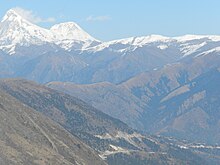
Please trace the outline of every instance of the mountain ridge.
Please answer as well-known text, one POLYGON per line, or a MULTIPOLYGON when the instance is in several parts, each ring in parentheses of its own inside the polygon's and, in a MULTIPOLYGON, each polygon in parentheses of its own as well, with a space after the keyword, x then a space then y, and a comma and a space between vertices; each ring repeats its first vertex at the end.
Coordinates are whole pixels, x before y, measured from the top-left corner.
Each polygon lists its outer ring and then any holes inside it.
MULTIPOLYGON (((7 37, 8 33, 4 34, 0 27, 0 40, 1 42, 1 35, 6 36, 2 40, 6 40, 10 38, 12 39, 8 45, 4 45, 4 48, 6 51, 8 46, 12 50, 8 51, 11 55, 15 53, 14 47, 10 46, 13 42, 17 45, 19 43, 25 45, 38 44, 42 44, 46 42, 54 43, 67 50, 71 50, 71 46, 72 48, 76 43, 84 45, 79 48, 85 51, 99 51, 109 47, 109 46, 117 43, 125 45, 129 45, 141 47, 144 45, 151 43, 155 43, 160 42, 166 45, 158 45, 158 49, 165 49, 169 46, 165 43, 173 42, 182 43, 190 41, 197 40, 207 39, 211 41, 216 41, 214 42, 220 41, 220 36, 214 35, 186 35, 175 37, 167 37, 159 35, 152 35, 137 37, 126 38, 112 41, 102 42, 94 38, 84 31, 80 26, 73 22, 65 22, 53 25, 50 29, 46 29, 36 25, 32 23, 24 18, 14 9, 9 9, 6 13, 2 20, 1 19, 1 24, 4 24, 5 22, 11 24, 16 21, 18 25, 25 29, 27 25, 32 28, 28 31, 38 31, 38 33, 29 34, 29 39, 33 35, 35 35, 35 40, 28 40, 21 35, 23 31, 18 31, 16 34, 20 33, 20 39, 16 36, 18 41, 15 40, 12 35, 7 37), (66 41, 62 44, 63 39, 66 41), (24 38, 23 43, 21 42, 24 38)), ((0 44, 0 48, 2 48, 3 41, 0 44)), ((7 29, 11 29, 7 27, 7 29)), ((13 26, 14 31, 15 31, 13 26)))

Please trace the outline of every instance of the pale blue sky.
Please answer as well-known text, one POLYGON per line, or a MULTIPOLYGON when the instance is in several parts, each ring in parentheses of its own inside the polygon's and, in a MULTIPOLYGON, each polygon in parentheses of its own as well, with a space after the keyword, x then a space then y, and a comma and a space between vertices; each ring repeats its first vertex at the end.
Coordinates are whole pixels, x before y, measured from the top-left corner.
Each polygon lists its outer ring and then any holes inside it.
POLYGON ((73 21, 79 24, 80 26, 94 37, 104 41, 129 37, 134 36, 138 36, 154 34, 158 34, 168 36, 177 36, 187 34, 220 34, 220 0, 111 0, 107 1, 103 0, 27 0, 0 0, 0 16, 2 17, 8 9, 16 7, 27 10, 32 11, 32 18, 40 25, 44 27, 49 27, 53 24, 68 21, 73 21))

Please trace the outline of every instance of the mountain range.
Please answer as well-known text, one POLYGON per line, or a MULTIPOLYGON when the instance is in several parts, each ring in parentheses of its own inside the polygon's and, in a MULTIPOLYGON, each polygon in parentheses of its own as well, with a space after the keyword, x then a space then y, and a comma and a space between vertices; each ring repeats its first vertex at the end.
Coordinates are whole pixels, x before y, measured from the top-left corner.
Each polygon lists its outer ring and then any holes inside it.
POLYGON ((219 164, 220 160, 220 117, 219 113, 220 107, 219 101, 220 63, 220 36, 210 35, 188 35, 177 37, 167 37, 156 35, 129 38, 105 42, 96 39, 83 30, 80 26, 73 22, 61 23, 46 29, 32 23, 21 16, 16 10, 10 9, 1 20, 0 25, 0 79, 0 116, 1 120, 0 131, 0 146, 4 149, 0 151, 0 164, 108 164, 112 165, 131 164, 219 164))
POLYGON ((155 35, 140 37, 136 37, 106 42, 102 42, 92 37, 75 23, 71 22, 63 23, 55 25, 49 29, 45 29, 31 23, 23 18, 15 11, 10 9, 3 18, 0 24, 0 59, 1 68, 0 77, 22 77, 42 83, 54 81, 68 81, 83 84, 88 84, 106 81, 117 84, 127 80, 132 77, 144 72, 159 68, 167 64, 174 63, 188 58, 192 58, 200 53, 207 52, 219 51, 220 36, 203 36, 189 35, 173 38, 155 35))

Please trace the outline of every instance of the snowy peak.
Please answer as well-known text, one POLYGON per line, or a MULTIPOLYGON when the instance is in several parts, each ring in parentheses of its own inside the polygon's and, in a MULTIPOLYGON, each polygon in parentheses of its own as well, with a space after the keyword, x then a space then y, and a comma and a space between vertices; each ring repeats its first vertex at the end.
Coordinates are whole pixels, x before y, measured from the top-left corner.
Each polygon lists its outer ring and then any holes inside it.
POLYGON ((80 27, 75 23, 73 22, 65 22, 67 23, 62 23, 52 26, 50 30, 54 33, 57 34, 57 39, 62 40, 70 40, 87 41, 97 41, 87 33, 80 27))
POLYGON ((94 43, 101 43, 95 39, 87 33, 74 22, 70 22, 58 24, 53 26, 50 30, 42 28, 30 22, 21 16, 16 10, 10 9, 3 18, 0 23, 0 49, 10 54, 14 54, 17 46, 44 45, 42 44, 49 43, 56 44, 62 48, 67 49, 77 48, 80 49, 84 47, 87 47, 94 43))
POLYGON ((45 29, 31 23, 22 17, 15 11, 11 9, 10 9, 3 18, 0 24, 0 46, 6 46, 19 44, 22 45, 40 44, 43 42, 50 42, 52 39, 52 35, 49 30, 45 29))
POLYGON ((8 21, 6 20, 10 21, 13 21, 17 19, 17 20, 21 20, 22 18, 19 14, 12 9, 11 9, 8 11, 7 12, 3 18, 1 22, 8 21))
POLYGON ((82 28, 75 23, 73 22, 65 22, 67 23, 63 23, 57 24, 51 27, 50 32, 56 35, 55 36, 54 42, 62 48, 66 50, 70 50, 74 49, 79 50, 84 49, 91 46, 92 45, 96 45, 100 43, 101 42, 97 40, 84 31, 82 28))

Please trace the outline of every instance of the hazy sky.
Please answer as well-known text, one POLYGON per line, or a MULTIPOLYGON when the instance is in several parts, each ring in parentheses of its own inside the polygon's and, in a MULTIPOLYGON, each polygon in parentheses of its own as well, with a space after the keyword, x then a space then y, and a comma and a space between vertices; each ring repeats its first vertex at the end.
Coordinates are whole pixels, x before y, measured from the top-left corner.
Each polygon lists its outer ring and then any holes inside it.
POLYGON ((105 41, 133 36, 139 36, 153 34, 158 34, 168 36, 177 36, 187 34, 220 34, 220 0, 107 0, 48 0, 0 0, 0 15, 3 16, 8 9, 12 8, 16 8, 32 21, 44 27, 50 28, 49 27, 54 24, 67 21, 73 21, 77 23, 86 31, 96 38, 105 41))

